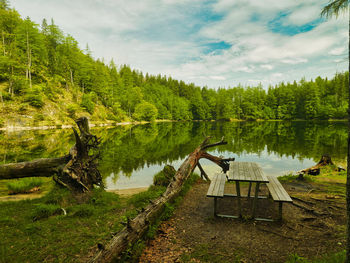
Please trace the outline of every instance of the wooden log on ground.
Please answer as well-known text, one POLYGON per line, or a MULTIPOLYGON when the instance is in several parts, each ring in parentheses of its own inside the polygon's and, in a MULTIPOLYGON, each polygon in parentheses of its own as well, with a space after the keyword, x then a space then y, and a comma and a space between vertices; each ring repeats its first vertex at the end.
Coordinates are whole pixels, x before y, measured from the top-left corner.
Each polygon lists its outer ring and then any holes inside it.
POLYGON ((43 158, 28 162, 13 163, 5 164, 0 166, 0 179, 10 179, 28 177, 49 177, 58 171, 58 167, 65 164, 69 161, 70 157, 71 156, 67 155, 59 158, 43 158))
MULTIPOLYGON (((121 255, 120 254, 128 248, 129 244, 134 244, 138 239, 143 237, 150 223, 155 221, 156 218, 161 214, 166 203, 172 201, 180 193, 183 184, 193 171, 197 165, 200 158, 203 158, 203 152, 210 147, 226 144, 223 139, 219 142, 213 144, 209 144, 209 137, 207 137, 185 160, 177 171, 173 179, 168 186, 164 194, 155 200, 133 219, 128 221, 127 226, 123 229, 98 252, 94 258, 90 261, 91 263, 100 262, 110 262, 121 255)), ((233 157, 229 160, 235 159, 233 157)))

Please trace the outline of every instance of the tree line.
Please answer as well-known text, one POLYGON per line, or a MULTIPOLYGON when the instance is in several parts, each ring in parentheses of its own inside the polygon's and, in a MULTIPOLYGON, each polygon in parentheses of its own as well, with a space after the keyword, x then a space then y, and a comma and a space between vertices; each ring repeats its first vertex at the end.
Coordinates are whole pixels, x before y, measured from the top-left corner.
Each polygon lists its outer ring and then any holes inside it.
POLYGON ((52 19, 49 23, 45 18, 40 26, 34 23, 29 17, 22 19, 16 10, 9 7, 7 0, 0 0, 0 83, 7 83, 6 88, 0 87, 0 102, 19 101, 38 109, 43 108, 48 101, 59 103, 58 95, 64 91, 72 94, 72 101, 65 106, 67 116, 73 117, 78 110, 93 115, 97 106, 103 106, 107 112, 104 118, 117 121, 136 119, 151 121, 155 119, 190 120, 199 120, 242 119, 246 120, 265 119, 279 119, 283 120, 300 119, 341 119, 346 118, 348 102, 348 72, 337 73, 332 79, 318 77, 314 80, 308 81, 304 79, 290 83, 280 83, 265 90, 261 85, 250 87, 241 86, 213 89, 206 87, 199 87, 192 83, 187 83, 166 76, 145 74, 140 71, 131 69, 128 65, 117 66, 113 60, 107 64, 103 59, 94 59, 88 46, 84 50, 80 49, 77 41, 71 35, 65 35, 52 19))

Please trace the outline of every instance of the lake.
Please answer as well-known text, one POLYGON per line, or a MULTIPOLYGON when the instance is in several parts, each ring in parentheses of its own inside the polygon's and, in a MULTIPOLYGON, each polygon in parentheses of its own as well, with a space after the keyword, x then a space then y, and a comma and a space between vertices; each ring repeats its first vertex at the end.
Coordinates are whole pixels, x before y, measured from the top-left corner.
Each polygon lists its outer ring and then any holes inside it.
MULTIPOLYGON (((155 123, 132 126, 121 126, 106 128, 93 128, 91 132, 101 138, 101 158, 99 167, 104 179, 107 189, 122 189, 144 187, 152 184, 153 175, 161 170, 165 164, 171 164, 177 169, 188 154, 192 152, 203 140, 207 136, 212 136, 211 142, 220 141, 223 135, 228 144, 209 149, 210 153, 218 156, 235 157, 237 161, 253 161, 259 163, 266 174, 278 176, 297 171, 311 166, 318 162, 321 156, 326 153, 331 155, 333 160, 345 160, 347 151, 347 127, 346 122, 308 122, 304 121, 282 122, 173 122, 155 123)), ((44 130, 5 132, 0 132, 0 163, 27 161, 38 158, 57 157, 67 154, 70 148, 74 143, 74 137, 71 129, 58 129, 56 130, 44 130)), ((220 170, 218 166, 203 158, 200 162, 209 175, 220 170)))

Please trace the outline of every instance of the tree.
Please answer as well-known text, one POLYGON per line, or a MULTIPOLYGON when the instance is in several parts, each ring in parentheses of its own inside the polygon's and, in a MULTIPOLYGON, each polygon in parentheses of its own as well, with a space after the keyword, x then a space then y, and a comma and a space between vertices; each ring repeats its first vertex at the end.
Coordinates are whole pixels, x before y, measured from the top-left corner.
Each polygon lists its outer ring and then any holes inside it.
MULTIPOLYGON (((349 96, 348 98, 349 102, 348 107, 348 143, 347 166, 347 175, 346 192, 347 214, 347 234, 346 257, 346 262, 350 262, 350 87, 348 87, 349 96)), ((333 0, 327 5, 322 9, 321 16, 329 17, 334 16, 338 17, 341 12, 345 12, 348 8, 349 11, 349 0, 333 0)), ((348 51, 349 71, 350 69, 350 26, 349 31, 348 51)), ((350 14, 349 16, 349 27, 350 25, 350 14)), ((350 84, 350 78, 349 81, 350 84)))
POLYGON ((152 104, 144 101, 138 104, 135 109, 134 116, 135 119, 139 120, 154 121, 156 118, 158 114, 158 111, 156 107, 152 104))

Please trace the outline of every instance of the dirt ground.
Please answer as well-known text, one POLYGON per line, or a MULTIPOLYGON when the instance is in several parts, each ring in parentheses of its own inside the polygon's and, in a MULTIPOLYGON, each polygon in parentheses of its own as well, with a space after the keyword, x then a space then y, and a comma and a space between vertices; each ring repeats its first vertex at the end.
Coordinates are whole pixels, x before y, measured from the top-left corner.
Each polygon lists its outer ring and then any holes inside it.
MULTIPOLYGON (((260 262, 285 262, 292 253, 311 259, 316 258, 322 255, 342 250, 345 246, 345 225, 346 221, 345 198, 327 195, 309 183, 296 183, 284 185, 288 192, 293 198, 294 204, 283 204, 283 220, 279 222, 268 222, 256 221, 249 219, 251 202, 245 198, 242 204, 244 208, 242 219, 217 218, 213 217, 213 199, 205 196, 209 185, 204 182, 198 182, 186 195, 182 203, 176 210, 170 220, 163 222, 158 231, 158 235, 154 240, 150 240, 140 259, 140 262, 260 262)), ((278 204, 269 199, 259 199, 257 217, 278 217, 278 204)), ((227 197, 218 201, 218 213, 237 215, 237 198, 227 197)), ((225 193, 234 193, 234 184, 228 184, 225 188, 225 193)), ((267 188, 262 188, 260 195, 267 194, 267 188)))

